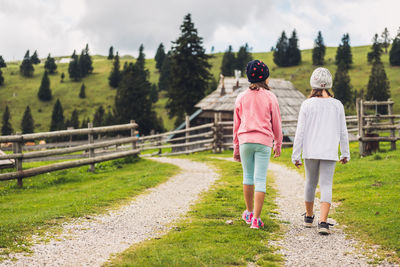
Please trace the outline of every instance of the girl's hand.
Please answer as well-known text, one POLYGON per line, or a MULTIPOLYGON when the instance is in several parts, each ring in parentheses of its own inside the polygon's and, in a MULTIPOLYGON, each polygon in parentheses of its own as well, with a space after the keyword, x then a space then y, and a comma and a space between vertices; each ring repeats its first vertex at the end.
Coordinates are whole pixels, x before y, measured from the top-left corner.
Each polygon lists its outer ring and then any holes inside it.
POLYGON ((234 161, 239 162, 241 162, 240 155, 241 154, 237 155, 234 155, 233 157, 234 161))
POLYGON ((299 161, 297 161, 294 163, 297 168, 300 168, 302 165, 303 164, 299 161))
POLYGON ((346 164, 348 161, 347 157, 343 157, 345 158, 342 158, 339 162, 343 164, 346 164))
POLYGON ((280 149, 278 150, 279 149, 274 149, 274 158, 280 157, 281 150, 280 149))

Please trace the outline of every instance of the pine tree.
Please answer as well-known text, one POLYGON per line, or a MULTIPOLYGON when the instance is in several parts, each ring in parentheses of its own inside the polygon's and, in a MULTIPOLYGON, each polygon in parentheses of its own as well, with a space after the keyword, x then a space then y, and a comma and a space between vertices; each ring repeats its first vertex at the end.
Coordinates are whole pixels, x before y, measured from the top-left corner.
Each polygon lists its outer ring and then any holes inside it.
POLYGON ((83 68, 80 70, 83 71, 82 76, 83 77, 87 76, 87 75, 92 73, 93 71, 93 66, 91 57, 89 53, 89 48, 87 43, 86 46, 83 52, 83 68))
POLYGON ((117 51, 113 64, 113 68, 108 79, 109 81, 109 85, 114 88, 117 88, 120 82, 121 78, 120 66, 119 55, 117 51))
POLYGON ((21 123, 21 129, 23 134, 33 133, 34 131, 34 122, 29 105, 28 105, 25 110, 21 123))
POLYGON ((115 119, 112 113, 111 109, 108 109, 108 111, 104 117, 104 124, 105 126, 114 125, 115 123, 115 119))
POLYGON ((151 86, 150 99, 152 103, 156 103, 157 102, 159 98, 158 93, 157 86, 156 84, 152 84, 151 86))
POLYGON ((115 59, 114 58, 113 46, 112 45, 109 49, 109 54, 107 58, 109 60, 115 59))
POLYGON ((85 87, 84 83, 82 83, 80 90, 79 96, 81 99, 86 98, 85 87))
POLYGON ((20 66, 20 72, 22 76, 27 77, 31 77, 33 76, 34 68, 32 64, 32 62, 29 54, 29 50, 27 50, 27 51, 22 62, 20 66))
POLYGON ((38 92, 38 96, 40 100, 44 101, 48 101, 52 99, 52 93, 50 87, 50 82, 47 71, 45 71, 42 79, 40 87, 38 92))
POLYGON ((156 68, 160 71, 164 60, 166 55, 165 51, 164 46, 161 42, 158 48, 155 56, 156 64, 156 68))
POLYGON ((234 76, 234 71, 236 66, 236 62, 235 55, 233 52, 232 46, 230 45, 229 44, 228 50, 224 53, 222 61, 221 69, 221 73, 225 76, 234 76))
POLYGON ((382 60, 380 59, 383 52, 382 47, 382 42, 381 44, 378 38, 378 34, 375 34, 373 40, 373 44, 371 48, 372 51, 368 53, 367 57, 368 61, 368 63, 374 63, 374 61, 378 61, 382 60))
POLYGON ((285 31, 283 31, 280 38, 278 40, 273 53, 273 59, 274 63, 278 66, 283 67, 289 66, 289 60, 287 54, 288 54, 289 44, 285 31))
POLYGON ((79 81, 81 78, 81 71, 79 62, 79 58, 76 54, 76 53, 75 49, 71 57, 72 59, 69 64, 69 66, 68 70, 70 79, 72 79, 75 81, 79 81))
POLYGON ((126 72, 128 68, 128 63, 129 62, 125 61, 123 67, 123 69, 122 74, 126 72))
POLYGON ((45 62, 44 67, 47 70, 49 74, 54 74, 56 72, 57 68, 57 66, 55 62, 55 59, 51 57, 51 55, 49 54, 45 62))
POLYGON ((6 104, 5 112, 3 113, 2 124, 1 133, 3 136, 6 135, 12 135, 13 131, 14 131, 11 124, 11 115, 8 107, 6 104))
POLYGON ((84 50, 82 50, 80 56, 78 58, 78 63, 80 71, 80 77, 83 78, 85 77, 87 73, 86 64, 86 59, 84 54, 84 50))
POLYGON ((249 48, 247 42, 245 45, 240 47, 236 58, 236 69, 241 71, 243 76, 245 73, 245 69, 247 65, 248 62, 252 60, 252 57, 250 51, 249 53, 249 48))
POLYGON ((168 53, 164 59, 163 62, 162 66, 160 70, 159 82, 158 85, 159 91, 169 91, 170 86, 171 84, 170 79, 171 81, 171 74, 170 57, 170 53, 168 53))
POLYGON ((287 53, 288 51, 288 54, 289 66, 296 66, 300 64, 301 62, 301 52, 299 48, 298 47, 298 40, 296 30, 293 30, 292 35, 289 39, 289 43, 287 53))
POLYGON ((0 67, 0 85, 1 87, 4 83, 4 78, 0 67))
POLYGON ((99 127, 104 125, 104 113, 105 113, 104 109, 102 105, 100 105, 96 111, 93 118, 93 126, 95 127, 99 127))
MULTIPOLYGON (((375 60, 373 63, 371 72, 368 83, 367 90, 367 94, 366 96, 367 100, 386 101, 390 96, 390 86, 389 81, 386 74, 383 63, 379 60, 375 60)), ((378 113, 387 113, 387 106, 378 106, 378 113)))
POLYGON ((350 83, 350 77, 348 73, 348 69, 344 63, 341 63, 338 67, 334 77, 333 86, 332 90, 333 90, 335 98, 341 101, 343 105, 347 107, 351 107, 353 104, 353 98, 352 87, 350 83))
POLYGON ((7 65, 5 61, 1 55, 0 56, 0 68, 7 67, 7 65))
POLYGON ((342 62, 346 67, 348 70, 351 66, 353 62, 352 60, 352 56, 350 44, 350 38, 348 33, 346 34, 344 34, 342 38, 342 42, 337 49, 335 65, 336 64, 338 67, 342 62))
POLYGON ((382 46, 385 50, 385 54, 387 54, 387 50, 390 45, 391 41, 390 35, 388 30, 386 26, 385 28, 381 35, 382 41, 382 46))
POLYGON ((167 106, 168 112, 170 117, 177 116, 178 118, 184 116, 184 113, 191 114, 195 111, 194 105, 204 97, 208 86, 208 82, 211 77, 209 70, 211 66, 208 61, 211 57, 205 53, 205 50, 202 45, 202 38, 198 36, 197 31, 191 19, 191 15, 187 14, 184 18, 183 24, 180 26, 181 34, 177 40, 173 44, 171 52, 171 73, 173 73, 171 80, 171 84, 167 93, 168 99, 167 106))
POLYGON ((136 65, 138 69, 142 70, 143 69, 144 71, 145 64, 145 60, 144 47, 142 43, 139 48, 139 55, 135 64, 136 65))
POLYGON ((398 32, 392 43, 392 45, 391 49, 389 53, 389 60, 391 65, 394 66, 400 66, 400 27, 398 31, 398 32))
POLYGON ((88 123, 90 123, 90 122, 89 118, 86 118, 86 121, 84 118, 82 121, 81 127, 79 128, 85 129, 83 128, 88 128, 88 123))
POLYGON ((157 117, 152 107, 152 103, 150 99, 151 85, 148 79, 148 72, 144 68, 145 60, 143 50, 143 46, 140 47, 138 60, 135 65, 130 64, 124 73, 115 97, 115 116, 118 122, 123 123, 127 123, 133 119, 138 123, 140 133, 148 134, 153 129, 157 131, 160 128, 157 124, 157 117))
POLYGON ((69 127, 73 127, 75 129, 79 129, 80 124, 79 119, 78 111, 75 109, 74 109, 71 115, 71 117, 68 121, 68 125, 66 122, 66 126, 69 127))
POLYGON ((61 79, 60 83, 61 82, 62 84, 64 81, 65 76, 64 72, 62 72, 60 77, 61 79))
POLYGON ((35 64, 36 65, 40 63, 41 62, 39 58, 36 50, 35 50, 33 55, 31 56, 31 60, 32 64, 35 64))
POLYGON ((58 98, 53 108, 52 116, 51 118, 51 122, 50 131, 54 131, 63 130, 65 129, 64 119, 63 108, 59 99, 58 98))
POLYGON ((324 44, 324 43, 321 31, 319 31, 318 34, 317 38, 316 38, 314 43, 314 47, 312 51, 312 57, 313 65, 317 65, 316 66, 320 65, 324 65, 324 59, 326 48, 324 44))

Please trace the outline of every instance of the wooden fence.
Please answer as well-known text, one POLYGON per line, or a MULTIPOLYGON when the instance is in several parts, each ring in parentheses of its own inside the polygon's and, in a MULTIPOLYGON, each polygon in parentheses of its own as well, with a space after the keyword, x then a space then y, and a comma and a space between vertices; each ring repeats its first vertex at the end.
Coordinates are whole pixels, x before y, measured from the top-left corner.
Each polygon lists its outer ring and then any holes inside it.
POLYGON ((366 101, 357 99, 356 106, 359 124, 358 134, 360 156, 364 156, 379 148, 379 142, 390 142, 392 151, 396 149, 396 141, 400 140, 400 136, 396 136, 396 130, 400 130, 400 121, 395 119, 400 119, 400 115, 393 114, 393 108, 394 102, 390 99, 387 101, 366 101), (377 112, 379 106, 387 106, 387 114, 382 115, 377 112), (375 107, 375 114, 367 114, 367 108, 371 107, 375 107), (389 136, 379 136, 379 132, 383 132, 389 132, 389 136))
POLYGON ((133 121, 128 124, 93 128, 90 122, 87 129, 80 129, 38 133, 28 134, 23 135, 19 134, 10 136, 0 136, 0 143, 5 143, 12 142, 13 154, 0 154, 0 160, 12 160, 15 164, 16 172, 0 173, 0 181, 5 180, 18 179, 18 186, 22 186, 22 179, 28 177, 49 172, 86 165, 90 165, 89 171, 94 171, 94 164, 100 162, 139 154, 140 150, 136 148, 136 143, 138 139, 136 133, 137 124, 133 121), (88 142, 85 144, 63 148, 23 153, 23 144, 28 141, 40 140, 47 138, 57 138, 69 136, 76 136, 79 135, 88 135, 88 142), (23 161, 35 158, 44 158, 52 156, 53 160, 56 160, 55 156, 73 153, 86 150, 86 154, 79 155, 80 158, 84 157, 84 159, 55 163, 39 167, 27 169, 23 170, 23 161), (94 135, 120 131, 130 131, 130 137, 118 138, 112 140, 102 141, 94 143, 94 135), (125 151, 118 150, 119 145, 130 143, 130 149, 125 151), (109 150, 105 153, 96 153, 95 149, 104 148, 108 149, 115 146, 115 150, 109 150))
MULTIPOLYGON (((181 130, 173 131, 160 134, 155 134, 138 138, 138 147, 141 151, 141 156, 154 156, 156 155, 163 156, 185 154, 202 151, 211 150, 214 152, 220 152, 226 149, 233 149, 233 121, 222 121, 221 114, 215 112, 214 122, 194 127, 191 127, 187 116, 186 119, 186 128, 181 130)), ((356 134, 358 131, 358 123, 357 116, 347 116, 346 119, 348 127, 348 132, 356 134)), ((295 129, 297 125, 297 120, 282 120, 282 128, 295 129)), ((295 134, 294 130, 290 131, 284 132, 284 136, 293 138, 295 134)), ((283 142, 283 147, 289 147, 293 145, 293 142, 283 142)), ((357 140, 357 136, 353 135, 353 140, 357 140)))
MULTIPOLYGON (((217 152, 233 148, 233 121, 222 121, 221 114, 215 113, 214 122, 191 127, 187 116, 185 129, 139 137, 135 137, 137 125, 133 120, 130 124, 93 128, 90 123, 87 129, 66 130, 61 131, 8 136, 0 136, 0 143, 12 142, 13 154, 0 154, 0 162, 6 160, 14 162, 16 172, 0 173, 0 180, 18 179, 18 185, 22 186, 22 179, 28 177, 53 171, 86 165, 90 165, 89 170, 93 172, 95 163, 132 155, 151 156, 162 156, 186 154, 209 150, 217 152), (24 146, 25 142, 51 138, 70 137, 78 135, 88 135, 88 141, 75 141, 33 146, 37 149, 46 149, 37 151, 28 151, 33 148, 24 146), (23 162, 43 160, 63 160, 65 159, 79 159, 23 170, 23 162), (94 140, 94 136, 113 132, 126 131, 130 130, 130 137, 120 137, 94 140), (74 152, 84 151, 80 155, 74 152)), ((361 119, 363 123, 372 119, 371 115, 362 115, 346 116, 349 133, 355 133, 361 130, 378 129, 391 130, 391 136, 375 138, 361 136, 360 140, 366 142, 372 140, 391 141, 393 147, 399 138, 394 136, 394 131, 400 126, 393 126, 394 119, 400 117, 396 115, 389 115, 380 116, 380 118, 387 118, 392 123, 390 126, 384 125, 369 124, 360 126, 357 122, 361 119)), ((286 129, 296 129, 297 120, 283 120, 281 125, 286 129)), ((288 137, 293 137, 295 134, 294 130, 290 130, 283 134, 288 137)), ((293 142, 284 142, 282 146, 292 146, 293 142)), ((374 102, 363 102, 363 106, 372 104, 374 102)), ((390 114, 393 102, 389 101, 392 105, 389 109, 390 114)))

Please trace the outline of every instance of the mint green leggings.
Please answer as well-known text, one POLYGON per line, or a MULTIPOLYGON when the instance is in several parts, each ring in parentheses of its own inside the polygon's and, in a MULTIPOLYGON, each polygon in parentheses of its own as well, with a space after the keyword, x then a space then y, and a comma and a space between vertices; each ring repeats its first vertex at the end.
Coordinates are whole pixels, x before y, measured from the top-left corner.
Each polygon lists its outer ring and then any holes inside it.
POLYGON ((269 161, 271 154, 271 147, 264 145, 256 143, 246 143, 240 145, 240 156, 242 164, 243 170, 243 184, 248 185, 255 185, 255 192, 266 192, 266 178, 269 161))

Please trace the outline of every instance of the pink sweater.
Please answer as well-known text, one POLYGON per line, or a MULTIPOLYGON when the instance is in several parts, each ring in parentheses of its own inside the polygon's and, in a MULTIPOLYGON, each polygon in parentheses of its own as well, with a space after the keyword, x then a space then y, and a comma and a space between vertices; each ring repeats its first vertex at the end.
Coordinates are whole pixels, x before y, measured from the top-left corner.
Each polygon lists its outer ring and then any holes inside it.
POLYGON ((272 147, 274 141, 274 151, 280 152, 283 138, 281 126, 281 119, 278 101, 275 95, 271 91, 262 89, 256 90, 247 89, 247 90, 239 94, 235 102, 234 119, 233 139, 234 149, 234 154, 239 156, 239 145, 246 143, 257 143, 272 147))

